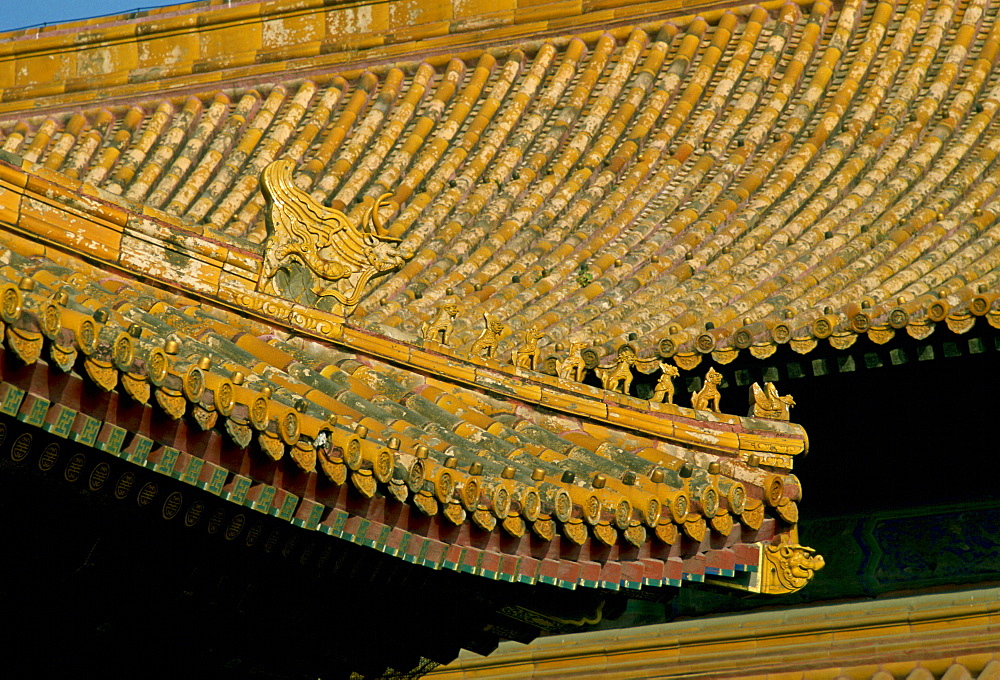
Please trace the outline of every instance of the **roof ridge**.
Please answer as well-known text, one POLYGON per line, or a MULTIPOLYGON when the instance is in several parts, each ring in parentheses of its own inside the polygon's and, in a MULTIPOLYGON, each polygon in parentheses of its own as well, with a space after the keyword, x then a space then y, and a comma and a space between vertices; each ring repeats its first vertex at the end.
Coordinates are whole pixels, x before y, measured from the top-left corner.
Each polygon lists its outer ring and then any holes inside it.
MULTIPOLYGON (((204 83, 209 72, 211 82, 235 80, 269 77, 291 66, 304 75, 340 66, 349 78, 377 65, 387 68, 397 62, 420 57, 445 62, 456 52, 470 55, 492 49, 502 40, 510 45, 575 33, 599 35, 608 30, 618 32, 633 24, 661 24, 665 19, 684 24, 697 14, 712 19, 728 11, 743 11, 735 0, 702 0, 694 5, 676 0, 650 0, 638 3, 621 0, 605 0, 601 7, 553 1, 540 4, 527 0, 506 9, 452 1, 417 7, 418 16, 373 11, 364 4, 338 8, 323 0, 303 0, 291 6, 264 0, 248 0, 227 6, 199 4, 139 12, 127 15, 0 34, 0 74, 5 73, 4 62, 18 62, 21 75, 12 80, 0 79, 0 112, 22 107, 29 99, 40 107, 45 99, 61 95, 64 101, 92 102, 94 90, 138 93, 164 90, 164 80, 180 96, 189 85, 204 83), (91 45, 103 48, 111 58, 104 64, 62 59, 74 50, 91 45), (226 39, 238 30, 239 42, 226 39), (51 59, 59 61, 53 78, 51 59)), ((763 5, 774 10, 786 0, 771 0, 763 5)))

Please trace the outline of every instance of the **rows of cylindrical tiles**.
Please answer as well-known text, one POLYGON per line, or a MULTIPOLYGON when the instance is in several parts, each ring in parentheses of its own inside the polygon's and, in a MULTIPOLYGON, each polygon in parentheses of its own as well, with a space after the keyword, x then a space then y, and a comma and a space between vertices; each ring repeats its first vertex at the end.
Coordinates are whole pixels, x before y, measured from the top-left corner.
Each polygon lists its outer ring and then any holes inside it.
MULTIPOLYGON (((997 8, 984 0, 894 3, 853 0, 836 9, 826 2, 729 13, 710 24, 699 18, 621 29, 586 41, 569 36, 502 49, 437 67, 417 61, 374 69, 349 82, 333 74, 277 81, 251 89, 206 90, 178 100, 165 99, 0 123, 3 149, 194 225, 205 225, 237 241, 264 239, 258 172, 277 157, 296 161, 296 182, 319 200, 358 217, 362 198, 391 193, 396 206, 389 229, 414 256, 402 270, 374 286, 354 317, 416 332, 451 288, 462 302, 454 343, 472 346, 484 312, 520 333, 531 328, 567 346, 582 332, 610 354, 633 332, 642 355, 750 349, 761 356, 788 341, 804 352, 821 339, 843 344, 860 333, 886 343, 897 330, 925 336, 939 320, 960 331, 994 308, 999 257, 995 190, 998 184, 997 8)), ((515 339, 503 339, 500 351, 510 353, 515 339)))
POLYGON ((591 538, 611 546, 619 541, 639 546, 652 538, 671 545, 684 535, 699 543, 710 530, 728 538, 737 522, 765 540, 779 531, 770 515, 787 528, 795 524, 800 487, 794 476, 759 469, 761 484, 737 481, 731 474, 744 464, 734 461, 697 466, 633 435, 602 427, 559 433, 516 415, 513 410, 474 391, 426 384, 421 376, 325 348, 320 362, 301 346, 267 338, 264 327, 231 314, 137 284, 106 278, 7 251, 0 302, 7 349, 29 365, 43 360, 62 371, 78 371, 105 390, 117 390, 135 402, 151 404, 173 419, 190 418, 203 430, 215 428, 239 448, 340 485, 348 483, 369 499, 377 492, 459 525, 467 520, 488 531, 501 530, 517 536, 529 530, 549 541, 557 532, 578 545, 591 538))

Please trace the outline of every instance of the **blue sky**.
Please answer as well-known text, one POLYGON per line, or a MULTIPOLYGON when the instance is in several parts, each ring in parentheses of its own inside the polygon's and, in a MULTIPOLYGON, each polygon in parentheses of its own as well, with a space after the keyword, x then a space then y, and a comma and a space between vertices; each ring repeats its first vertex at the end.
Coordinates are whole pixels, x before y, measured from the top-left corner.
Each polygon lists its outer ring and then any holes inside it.
POLYGON ((0 32, 43 23, 55 23, 109 14, 118 14, 141 8, 159 7, 172 4, 180 4, 189 0, 96 0, 90 3, 83 0, 0 0, 0 32))

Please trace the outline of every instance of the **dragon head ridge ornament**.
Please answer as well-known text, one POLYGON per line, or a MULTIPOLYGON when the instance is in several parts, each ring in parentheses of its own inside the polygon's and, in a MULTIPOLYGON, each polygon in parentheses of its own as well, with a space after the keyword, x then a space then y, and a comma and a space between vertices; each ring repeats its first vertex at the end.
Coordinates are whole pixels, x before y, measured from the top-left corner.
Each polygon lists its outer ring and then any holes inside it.
POLYGON ((329 309, 336 302, 343 305, 345 314, 351 312, 361 299, 368 283, 373 277, 400 268, 410 255, 397 246, 399 239, 382 234, 384 226, 378 211, 387 205, 387 193, 366 208, 359 228, 341 211, 322 205, 294 184, 292 177, 293 161, 280 159, 265 167, 260 177, 262 192, 267 200, 266 213, 267 238, 264 244, 264 256, 256 287, 258 292, 270 294, 319 308, 329 309))

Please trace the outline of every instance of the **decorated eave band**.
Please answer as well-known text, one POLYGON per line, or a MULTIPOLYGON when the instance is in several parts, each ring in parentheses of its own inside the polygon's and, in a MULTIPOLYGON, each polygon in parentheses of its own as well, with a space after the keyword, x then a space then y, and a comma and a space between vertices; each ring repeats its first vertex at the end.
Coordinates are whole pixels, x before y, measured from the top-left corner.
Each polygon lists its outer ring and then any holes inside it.
MULTIPOLYGON (((617 480, 598 472, 589 480, 577 480, 571 471, 555 477, 541 467, 530 473, 530 484, 515 478, 516 468, 506 467, 499 476, 484 476, 481 465, 462 469, 453 455, 440 462, 430 455, 428 447, 401 434, 384 440, 373 436, 364 424, 350 422, 284 389, 275 389, 245 372, 216 366, 210 357, 185 355, 183 338, 150 338, 137 324, 121 327, 107 308, 93 310, 76 302, 57 284, 49 292, 37 291, 36 278, 26 277, 17 284, 0 285, 0 310, 6 347, 26 366, 45 360, 62 371, 70 372, 81 362, 88 379, 105 391, 121 390, 137 403, 155 403, 170 419, 190 418, 199 428, 223 430, 238 448, 252 448, 275 463, 286 458, 303 473, 317 472, 336 485, 348 484, 363 497, 371 498, 378 492, 399 502, 409 502, 421 512, 457 525, 470 521, 482 529, 520 537, 527 531, 544 540, 552 540, 557 533, 576 545, 591 539, 608 546, 620 542, 638 547, 651 540, 668 547, 685 537, 700 543, 710 531, 728 537, 737 523, 752 532, 761 528, 767 514, 794 530, 801 488, 793 475, 769 474, 762 486, 746 485, 723 474, 718 461, 701 470, 687 462, 674 467, 651 465, 648 474, 627 473, 617 480)), ((27 394, 17 407, 22 411, 45 407, 37 417, 52 420, 48 402, 27 394)), ((4 380, 5 393, 18 388, 4 380)))

